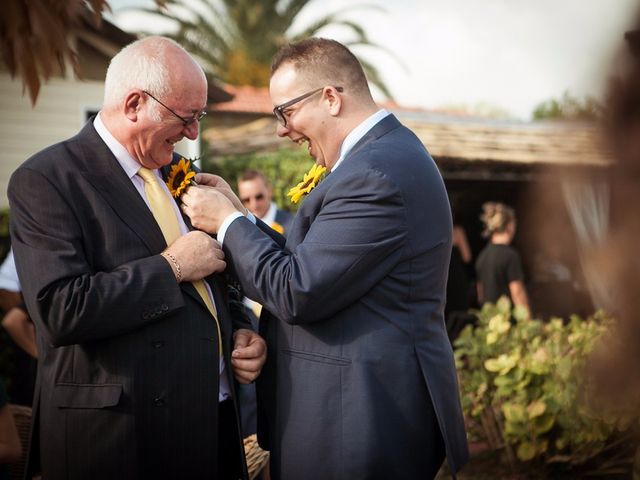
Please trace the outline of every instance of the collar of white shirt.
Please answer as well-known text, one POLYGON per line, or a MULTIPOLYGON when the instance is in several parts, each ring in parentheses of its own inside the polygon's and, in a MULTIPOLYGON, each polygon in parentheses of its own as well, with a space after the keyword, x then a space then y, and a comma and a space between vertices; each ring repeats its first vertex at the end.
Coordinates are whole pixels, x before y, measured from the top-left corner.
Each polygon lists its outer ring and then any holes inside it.
POLYGON ((264 223, 270 226, 275 222, 276 213, 277 209, 275 203, 271 202, 268 210, 265 215, 261 219, 264 223))
POLYGON ((339 159, 332 168, 331 173, 336 169, 356 143, 360 140, 378 123, 390 113, 384 109, 381 109, 366 119, 350 132, 344 140, 341 147, 339 159))
POLYGON ((109 131, 102 121, 101 119, 100 112, 95 118, 93 124, 96 131, 116 158, 130 179, 137 175, 140 165, 129 153, 124 146, 118 142, 109 131))

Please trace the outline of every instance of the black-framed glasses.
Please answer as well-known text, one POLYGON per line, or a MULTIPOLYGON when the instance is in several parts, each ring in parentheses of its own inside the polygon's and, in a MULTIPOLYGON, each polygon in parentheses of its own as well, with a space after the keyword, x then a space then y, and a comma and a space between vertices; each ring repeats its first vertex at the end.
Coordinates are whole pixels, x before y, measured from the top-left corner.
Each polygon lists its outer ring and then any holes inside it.
MULTIPOLYGON (((280 124, 285 127, 287 126, 287 120, 284 111, 287 108, 317 93, 323 90, 325 88, 324 86, 299 96, 280 105, 274 107, 273 112, 274 115, 280 124)), ((339 92, 343 92, 343 87, 337 86, 333 87, 339 92)))
POLYGON ((196 112, 190 117, 183 117, 179 115, 172 109, 166 105, 147 91, 143 90, 143 94, 144 93, 153 99, 161 105, 170 112, 182 122, 184 127, 186 127, 196 121, 200 121, 208 113, 204 110, 196 112))

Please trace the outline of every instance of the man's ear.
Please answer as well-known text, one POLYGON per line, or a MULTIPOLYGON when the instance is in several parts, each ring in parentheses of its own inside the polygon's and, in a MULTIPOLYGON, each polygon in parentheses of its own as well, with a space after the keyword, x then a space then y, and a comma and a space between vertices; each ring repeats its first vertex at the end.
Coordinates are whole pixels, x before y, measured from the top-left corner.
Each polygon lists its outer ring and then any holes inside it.
POLYGON ((132 121, 137 121, 138 113, 142 105, 142 96, 140 91, 132 91, 127 94, 124 103, 124 113, 127 118, 132 121))
POLYGON ((342 99, 339 92, 332 86, 327 86, 324 91, 325 99, 328 102, 330 115, 335 116, 339 114, 341 109, 342 99))

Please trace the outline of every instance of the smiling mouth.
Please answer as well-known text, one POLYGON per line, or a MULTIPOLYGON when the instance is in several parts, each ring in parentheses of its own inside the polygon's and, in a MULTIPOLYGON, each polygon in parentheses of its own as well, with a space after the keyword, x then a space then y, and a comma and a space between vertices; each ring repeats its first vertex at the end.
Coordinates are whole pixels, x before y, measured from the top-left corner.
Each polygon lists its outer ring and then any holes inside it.
POLYGON ((296 139, 293 139, 291 140, 299 146, 303 146, 306 141, 307 144, 307 148, 310 153, 311 149, 311 144, 310 140, 306 137, 300 137, 296 139))

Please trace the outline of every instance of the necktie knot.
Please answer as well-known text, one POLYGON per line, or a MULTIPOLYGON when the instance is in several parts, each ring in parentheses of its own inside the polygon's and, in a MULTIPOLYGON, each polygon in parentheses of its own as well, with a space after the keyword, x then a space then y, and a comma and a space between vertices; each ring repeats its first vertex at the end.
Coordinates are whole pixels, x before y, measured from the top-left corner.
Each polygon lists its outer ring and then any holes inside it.
POLYGON ((142 177, 145 182, 155 182, 154 178, 155 176, 152 171, 148 169, 145 167, 141 167, 138 171, 138 175, 142 177))

